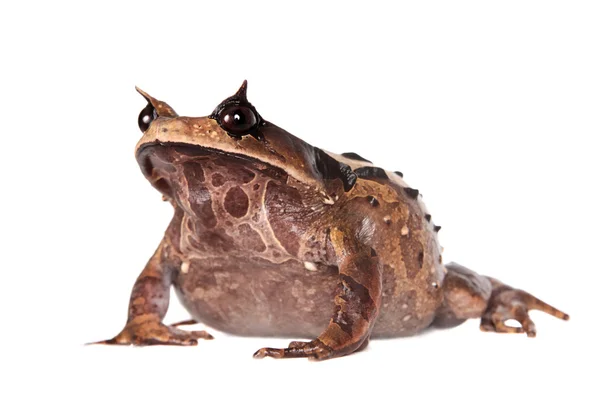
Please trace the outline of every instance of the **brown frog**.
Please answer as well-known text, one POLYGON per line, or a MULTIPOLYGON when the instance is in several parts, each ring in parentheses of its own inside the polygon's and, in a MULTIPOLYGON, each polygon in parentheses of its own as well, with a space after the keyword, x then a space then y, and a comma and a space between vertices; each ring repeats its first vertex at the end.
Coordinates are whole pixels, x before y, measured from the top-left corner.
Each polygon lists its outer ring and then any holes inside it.
POLYGON ((174 206, 174 216, 161 242, 133 287, 126 326, 115 338, 97 343, 148 345, 195 345, 198 339, 212 339, 207 332, 178 330, 177 325, 199 321, 226 332, 242 335, 316 337, 308 342, 292 341, 286 349, 261 348, 254 357, 307 357, 320 360, 346 355, 366 347, 370 338, 413 335, 431 325, 454 326, 469 318, 481 318, 482 331, 525 333, 532 338, 537 332, 527 312, 535 308, 567 321, 569 316, 525 292, 454 263, 443 265, 436 227, 422 201, 419 191, 405 184, 402 173, 385 171, 355 153, 333 154, 310 145, 264 119, 247 100, 245 81, 236 94, 223 101, 209 117, 181 117, 168 105, 137 89, 148 102, 138 119, 143 135, 136 148, 136 158, 146 179, 174 206), (162 324, 168 307, 171 284, 193 320, 171 325, 162 324), (515 328, 504 323, 512 318, 522 325, 515 328))

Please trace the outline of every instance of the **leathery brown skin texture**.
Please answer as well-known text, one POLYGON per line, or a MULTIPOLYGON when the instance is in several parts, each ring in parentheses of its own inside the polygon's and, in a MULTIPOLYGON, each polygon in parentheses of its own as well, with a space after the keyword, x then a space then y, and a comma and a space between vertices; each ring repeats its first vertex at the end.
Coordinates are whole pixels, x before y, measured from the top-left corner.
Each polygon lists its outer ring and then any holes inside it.
MULTIPOLYGON (((339 285, 336 246, 341 254, 365 253, 371 258, 372 247, 354 248, 352 235, 363 235, 362 239, 381 242, 378 250, 386 255, 386 241, 402 263, 379 263, 375 273, 385 279, 381 295, 384 309, 373 334, 377 336, 410 335, 430 324, 441 301, 441 290, 432 284, 440 279, 439 254, 435 253, 432 230, 421 232, 421 216, 410 218, 398 214, 398 223, 406 224, 412 232, 401 245, 401 234, 394 240, 387 237, 390 231, 401 229, 392 223, 385 225, 385 230, 377 231, 364 216, 372 212, 373 206, 365 193, 373 193, 373 187, 366 187, 371 182, 357 183, 356 196, 338 204, 347 221, 334 222, 337 211, 332 212, 315 201, 316 212, 307 213, 303 204, 309 193, 302 193, 302 184, 297 188, 290 184, 290 178, 280 171, 264 171, 255 174, 240 161, 224 163, 217 156, 206 154, 193 155, 193 149, 162 146, 153 150, 151 158, 156 165, 168 165, 173 177, 162 180, 171 182, 170 190, 185 193, 190 189, 182 185, 194 185, 194 190, 205 195, 182 199, 182 210, 191 210, 195 218, 182 211, 176 216, 182 227, 170 241, 181 244, 179 251, 190 258, 185 264, 184 273, 179 267, 175 285, 182 301, 197 319, 224 331, 248 335, 296 336, 303 337, 318 335, 332 315, 332 301, 339 285), (394 268, 413 281, 397 287, 394 268), (343 232, 335 226, 343 226, 345 222, 356 226, 353 232, 343 232), (402 262, 401 252, 403 248, 411 255, 402 262), (433 253, 436 257, 419 257, 425 250, 433 253), (178 180, 179 173, 176 169, 183 171, 185 179, 178 180), (180 165, 174 158, 187 160, 180 165), (198 198, 204 199, 202 204, 195 203, 198 198), (301 237, 294 232, 303 232, 301 237)), ((412 209, 417 213, 418 204, 400 189, 395 193, 386 185, 376 185, 386 189, 379 197, 378 211, 396 216, 394 210, 412 209), (395 202, 389 205, 383 200, 388 197, 395 202), (399 207, 399 201, 403 201, 405 207, 399 207)), ((356 268, 350 273, 358 274, 362 269, 356 268)))
MULTIPOLYGON (((254 357, 305 357, 321 360, 346 355, 366 347, 370 337, 395 337, 415 334, 433 324, 452 327, 468 318, 482 318, 481 330, 535 334, 535 326, 526 313, 535 308, 567 320, 568 316, 528 294, 456 264, 443 265, 435 227, 416 189, 406 186, 400 173, 391 173, 375 167, 356 154, 334 155, 321 151, 265 121, 249 136, 232 138, 211 118, 178 117, 171 107, 142 93, 155 108, 158 116, 146 130, 137 150, 137 159, 146 178, 174 206, 174 216, 159 247, 133 287, 126 326, 115 338, 98 343, 147 345, 154 344, 194 345, 198 339, 213 338, 205 331, 186 331, 161 323, 168 306, 170 285, 174 285, 178 297, 195 320, 233 334, 309 338, 310 342, 292 341, 286 349, 261 348, 254 357), (516 329, 503 324, 508 319, 516 319, 523 325, 516 329)), ((245 102, 245 84, 233 99, 245 102)))

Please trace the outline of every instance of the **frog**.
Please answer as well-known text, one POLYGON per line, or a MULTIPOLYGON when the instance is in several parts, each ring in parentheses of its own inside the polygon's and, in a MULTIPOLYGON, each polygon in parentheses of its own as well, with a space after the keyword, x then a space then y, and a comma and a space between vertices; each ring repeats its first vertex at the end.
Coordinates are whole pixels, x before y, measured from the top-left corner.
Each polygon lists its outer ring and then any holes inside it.
POLYGON ((422 193, 405 182, 403 172, 383 170, 354 152, 335 154, 311 145, 263 118, 247 99, 247 80, 236 93, 224 100, 206 117, 180 117, 172 107, 135 87, 147 102, 137 119, 142 135, 135 148, 135 157, 145 178, 175 210, 162 240, 133 286, 125 326, 115 337, 95 343, 111 345, 196 345, 200 339, 214 339, 207 331, 181 329, 181 325, 201 323, 227 333, 244 336, 294 338, 286 348, 263 347, 254 353, 255 358, 304 358, 322 360, 349 355, 366 348, 371 338, 407 337, 433 327, 454 327, 469 319, 480 319, 480 330, 488 332, 537 334, 528 311, 538 310, 567 321, 570 316, 526 292, 452 262, 444 264, 438 236, 440 229, 424 204, 422 193), (192 318, 175 324, 165 324, 171 287, 192 318), (520 326, 510 325, 507 320, 516 320, 520 326))

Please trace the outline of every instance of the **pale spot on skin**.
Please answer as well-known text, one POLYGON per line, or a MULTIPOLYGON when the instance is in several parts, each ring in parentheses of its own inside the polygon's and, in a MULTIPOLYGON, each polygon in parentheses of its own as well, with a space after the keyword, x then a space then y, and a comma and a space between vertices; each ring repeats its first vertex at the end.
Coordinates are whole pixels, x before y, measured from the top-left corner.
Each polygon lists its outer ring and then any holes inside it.
POLYGON ((403 304, 402 307, 402 309, 407 309, 408 308, 408 304, 403 304))
POLYGON ((322 192, 320 192, 323 197, 324 197, 323 202, 325 204, 331 205, 335 203, 334 200, 329 197, 326 193, 322 192))
POLYGON ((307 295, 314 295, 316 293, 316 289, 312 288, 310 289, 309 289, 306 291, 307 295))
POLYGON ((317 269, 316 265, 314 263, 307 261, 305 261, 304 264, 304 266, 307 270, 312 271, 316 271, 317 269))
POLYGON ((222 289, 210 288, 211 289, 196 288, 193 293, 192 296, 195 298, 199 298, 205 300, 209 300, 217 298, 222 294, 222 289))
POLYGON ((401 229, 400 233, 401 233, 402 236, 404 236, 408 235, 409 231, 409 230, 408 226, 404 225, 401 229))
POLYGON ((386 224, 390 222, 391 221, 391 217, 389 216, 385 216, 383 219, 386 224))
POLYGON ((183 261, 181 265, 181 272, 185 274, 186 273, 189 271, 190 262, 188 261, 183 261))
POLYGON ((411 319, 411 315, 407 315, 402 319, 405 323, 406 322, 411 319))

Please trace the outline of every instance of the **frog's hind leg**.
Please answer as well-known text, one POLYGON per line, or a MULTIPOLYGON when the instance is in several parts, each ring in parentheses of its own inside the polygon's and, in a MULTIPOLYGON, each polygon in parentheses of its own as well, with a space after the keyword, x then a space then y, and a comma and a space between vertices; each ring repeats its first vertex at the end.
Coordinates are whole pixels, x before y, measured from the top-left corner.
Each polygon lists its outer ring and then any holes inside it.
POLYGON ((446 264, 447 272, 443 285, 444 301, 436 316, 435 325, 447 327, 457 325, 470 318, 481 318, 480 330, 504 333, 525 333, 530 337, 535 337, 536 333, 535 325, 528 315, 529 310, 539 310, 567 321, 570 317, 561 311, 545 303, 528 293, 522 290, 515 289, 495 279, 482 276, 456 263, 446 264), (521 327, 514 327, 504 324, 508 320, 515 320, 520 323, 521 327))
POLYGON ((454 263, 446 265, 447 272, 442 285, 444 299, 442 305, 438 310, 433 324, 439 327, 450 327, 458 325, 470 318, 477 318, 481 317, 487 308, 492 292, 492 285, 490 280, 464 267, 454 263))

